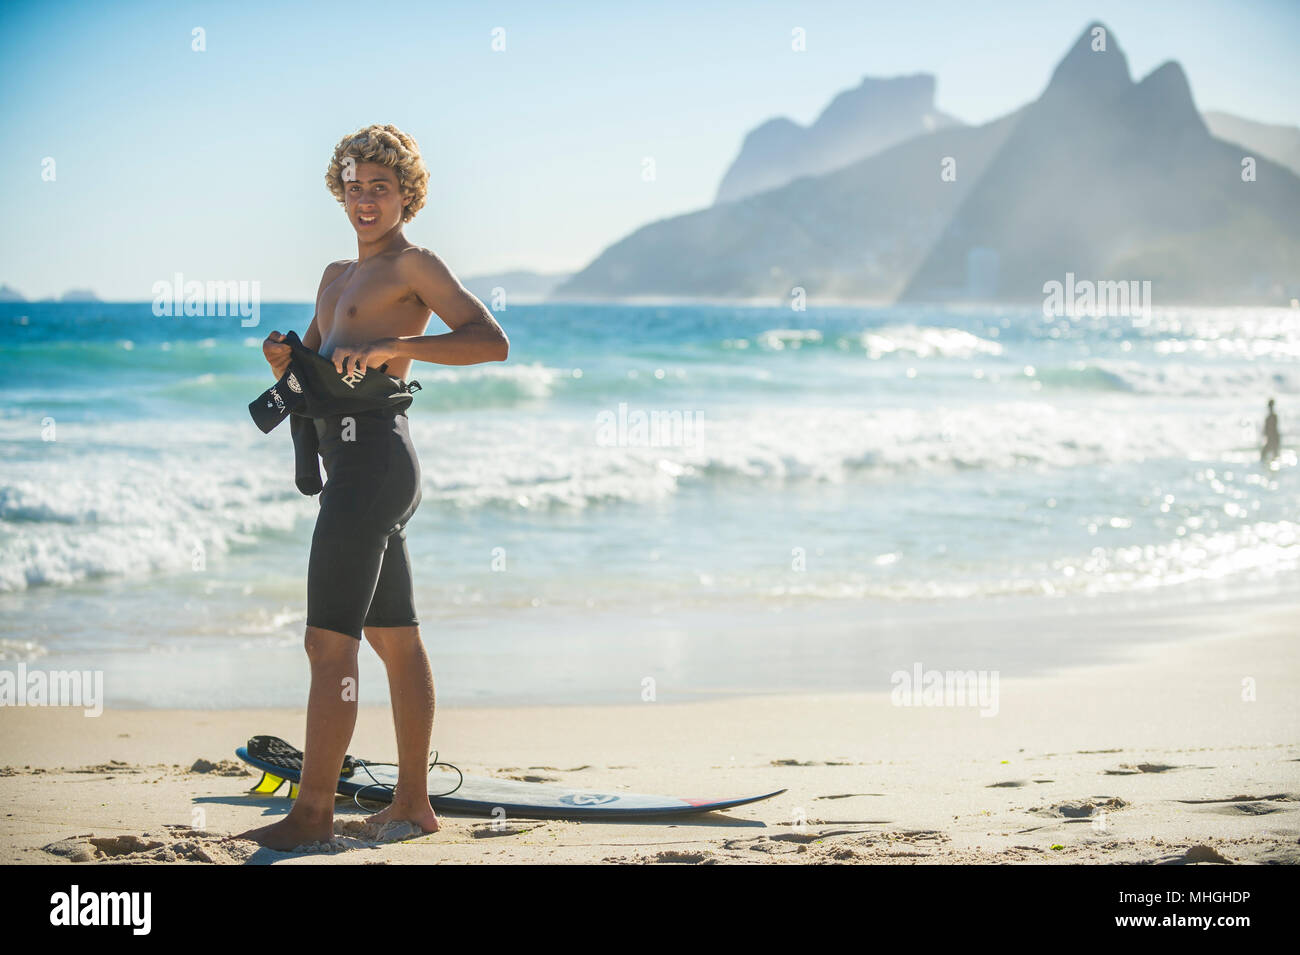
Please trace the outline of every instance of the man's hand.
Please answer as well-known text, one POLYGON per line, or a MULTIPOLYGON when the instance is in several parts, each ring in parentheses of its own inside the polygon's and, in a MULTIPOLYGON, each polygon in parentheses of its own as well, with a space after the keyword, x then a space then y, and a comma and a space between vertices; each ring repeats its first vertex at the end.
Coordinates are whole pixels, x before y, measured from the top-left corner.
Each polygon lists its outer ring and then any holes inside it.
POLYGON ((335 346, 330 357, 340 375, 345 375, 354 370, 359 370, 364 374, 364 369, 372 367, 378 369, 397 356, 398 338, 383 338, 366 343, 335 346))
POLYGON ((264 356, 270 365, 277 381, 288 371, 293 349, 285 343, 285 336, 277 331, 271 331, 263 344, 264 356))

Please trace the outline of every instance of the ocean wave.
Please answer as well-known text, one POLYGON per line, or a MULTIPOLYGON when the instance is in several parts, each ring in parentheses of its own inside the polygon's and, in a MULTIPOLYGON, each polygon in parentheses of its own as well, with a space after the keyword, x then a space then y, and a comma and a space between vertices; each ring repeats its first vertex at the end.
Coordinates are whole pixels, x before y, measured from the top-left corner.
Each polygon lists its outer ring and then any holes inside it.
POLYGON ((877 358, 895 354, 921 358, 969 358, 984 355, 994 356, 1002 354, 1003 346, 998 342, 978 336, 965 330, 954 328, 908 325, 894 325, 863 332, 857 341, 870 358, 877 358))
MULTIPOLYGON (((425 516, 438 509, 564 510, 666 501, 689 487, 782 486, 904 481, 915 475, 944 472, 1067 469, 1119 462, 1226 461, 1246 442, 1238 416, 1152 412, 1137 427, 1125 403, 1099 402, 1074 407, 1029 400, 946 405, 934 409, 775 405, 762 407, 604 408, 612 419, 658 409, 669 424, 662 434, 602 426, 595 412, 559 416, 503 413, 413 416, 412 438, 421 460, 425 516)), ((10 457, 0 483, 0 591, 69 584, 99 577, 186 570, 196 561, 296 530, 317 504, 294 489, 288 434, 259 435, 250 423, 161 419, 149 421, 60 425, 58 442, 33 441, 30 421, 0 420, 0 436, 10 457)), ((1241 451, 1242 463, 1257 455, 1241 451)))
POLYGON ((194 567, 241 544, 253 544, 268 532, 285 532, 310 511, 310 502, 292 484, 291 460, 284 446, 258 445, 236 439, 230 426, 191 422, 152 422, 146 427, 124 423, 60 427, 59 441, 35 448, 27 441, 24 456, 9 462, 0 491, 0 593, 44 585, 67 585, 98 577, 135 575, 194 567))
POLYGON ((0 638, 0 662, 29 662, 48 654, 48 650, 44 646, 33 640, 0 638))
POLYGON ((1194 458, 1216 461, 1242 443, 1241 422, 1234 417, 1152 415, 1137 429, 1123 408, 1059 408, 1047 402, 1024 401, 922 410, 906 408, 857 411, 840 407, 804 408, 784 407, 699 415, 690 441, 684 431, 655 447, 627 442, 625 446, 600 447, 595 420, 479 421, 472 431, 458 430, 451 422, 413 421, 416 448, 455 447, 455 454, 422 456, 426 499, 462 508, 487 506, 516 508, 579 507, 617 501, 640 502, 669 498, 685 485, 714 482, 778 484, 799 482, 844 483, 863 477, 888 479, 930 471, 1066 468, 1116 462, 1194 458))
POLYGON ((573 370, 550 367, 538 362, 527 364, 495 365, 452 367, 413 366, 410 378, 418 380, 422 389, 415 398, 421 407, 430 406, 441 409, 496 407, 510 406, 549 398, 560 384, 575 378, 573 370))
POLYGON ((1046 387, 1069 389, 1110 391, 1137 394, 1200 397, 1242 396, 1258 399, 1279 394, 1294 394, 1300 392, 1300 367, 1292 369, 1264 363, 1229 365, 1162 362, 1155 364, 1148 362, 1095 359, 1072 362, 1065 366, 1036 368, 1035 377, 1046 387))
POLYGON ((837 334, 814 329, 773 328, 760 333, 752 338, 725 339, 722 344, 725 349, 742 351, 751 347, 764 352, 827 348, 842 352, 861 352, 873 359, 894 356, 917 358, 969 358, 983 355, 994 356, 1002 354, 1003 346, 998 342, 959 328, 910 324, 891 324, 847 334, 837 334))

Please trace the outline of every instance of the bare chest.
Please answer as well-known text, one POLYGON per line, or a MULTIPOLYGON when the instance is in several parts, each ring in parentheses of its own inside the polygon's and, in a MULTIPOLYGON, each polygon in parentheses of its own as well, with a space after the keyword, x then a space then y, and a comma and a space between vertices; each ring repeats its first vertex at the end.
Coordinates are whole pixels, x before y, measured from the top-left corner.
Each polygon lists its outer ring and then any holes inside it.
POLYGON ((386 263, 360 265, 353 263, 322 291, 316 310, 317 326, 322 338, 320 353, 328 358, 336 346, 362 343, 381 338, 422 334, 431 312, 386 263))

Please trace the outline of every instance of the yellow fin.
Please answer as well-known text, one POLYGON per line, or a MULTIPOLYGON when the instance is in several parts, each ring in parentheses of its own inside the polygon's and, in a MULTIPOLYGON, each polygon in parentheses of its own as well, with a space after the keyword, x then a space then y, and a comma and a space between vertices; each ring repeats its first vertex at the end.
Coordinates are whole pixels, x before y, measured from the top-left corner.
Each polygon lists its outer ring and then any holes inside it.
POLYGON ((262 776, 257 785, 250 791, 254 793, 273 793, 277 791, 283 783, 284 779, 266 772, 263 772, 262 776))

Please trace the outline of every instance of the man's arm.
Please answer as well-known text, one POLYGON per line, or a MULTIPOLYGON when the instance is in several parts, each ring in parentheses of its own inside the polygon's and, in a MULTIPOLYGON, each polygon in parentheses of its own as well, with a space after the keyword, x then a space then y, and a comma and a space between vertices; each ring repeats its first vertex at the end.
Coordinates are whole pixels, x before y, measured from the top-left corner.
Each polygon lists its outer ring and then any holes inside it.
MULTIPOLYGON (((291 354, 290 346, 283 344, 285 335, 277 331, 272 331, 263 344, 264 355, 271 366, 273 374, 277 381, 288 370, 291 354)), ((325 288, 339 276, 349 263, 345 261, 330 263, 324 271, 318 290, 315 307, 319 308, 320 297, 325 288)), ((323 339, 318 326, 318 315, 314 314, 307 329, 300 338, 305 346, 314 351, 318 351, 323 339)))
POLYGON ((326 267, 319 285, 315 305, 316 311, 306 331, 301 337, 303 344, 308 348, 314 351, 318 351, 323 341, 323 337, 318 326, 320 299, 325 289, 337 278, 342 274, 351 263, 346 260, 331 263, 326 267))
POLYGON ((394 356, 447 365, 463 365, 506 360, 509 348, 508 338, 488 309, 460 283, 435 253, 423 249, 410 249, 398 257, 399 274, 415 290, 421 301, 437 315, 452 331, 443 334, 392 339, 394 356))

